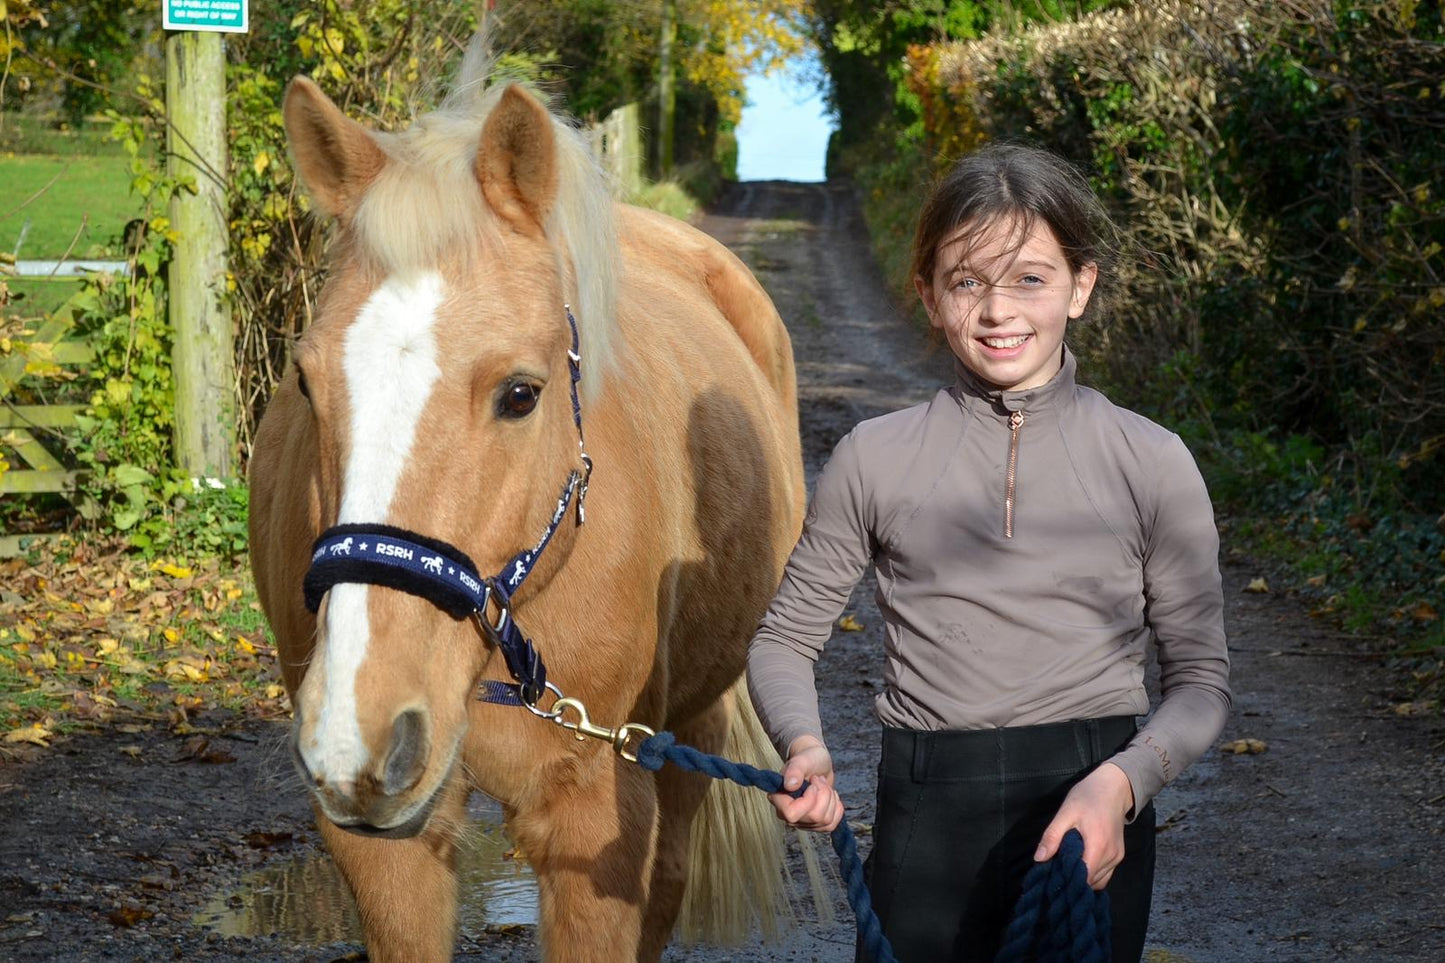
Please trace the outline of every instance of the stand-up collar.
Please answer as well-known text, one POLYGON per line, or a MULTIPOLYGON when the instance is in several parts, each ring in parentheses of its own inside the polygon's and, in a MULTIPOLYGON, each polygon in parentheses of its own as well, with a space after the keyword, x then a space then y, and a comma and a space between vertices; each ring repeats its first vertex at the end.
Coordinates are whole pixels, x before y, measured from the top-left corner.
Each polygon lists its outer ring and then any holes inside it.
POLYGON ((1020 390, 1002 390, 981 380, 959 360, 955 357, 954 366, 956 375, 955 392, 961 406, 966 409, 984 406, 1000 414, 1023 410, 1032 413, 1059 407, 1066 403, 1073 397, 1075 388, 1076 360, 1067 346, 1062 345, 1062 369, 1044 385, 1020 390))

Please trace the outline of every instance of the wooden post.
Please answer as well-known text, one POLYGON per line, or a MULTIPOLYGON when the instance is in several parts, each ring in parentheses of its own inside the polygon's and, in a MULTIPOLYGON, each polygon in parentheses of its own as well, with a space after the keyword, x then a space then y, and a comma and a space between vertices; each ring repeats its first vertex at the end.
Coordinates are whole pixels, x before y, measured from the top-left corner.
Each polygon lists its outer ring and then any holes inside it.
POLYGON ((675 94, 672 59, 672 54, 676 33, 676 0, 663 0, 661 33, 659 55, 659 125, 658 129, 659 145, 659 177, 665 179, 671 174, 674 160, 674 136, 675 94))
POLYGON ((194 177, 197 193, 180 192, 171 200, 171 225, 178 234, 168 272, 169 319, 173 330, 172 368, 176 410, 175 450, 179 467, 195 477, 230 477, 235 472, 234 331, 226 290, 227 263, 225 76, 221 34, 213 32, 180 31, 167 37, 167 62, 168 162, 171 175, 194 177))

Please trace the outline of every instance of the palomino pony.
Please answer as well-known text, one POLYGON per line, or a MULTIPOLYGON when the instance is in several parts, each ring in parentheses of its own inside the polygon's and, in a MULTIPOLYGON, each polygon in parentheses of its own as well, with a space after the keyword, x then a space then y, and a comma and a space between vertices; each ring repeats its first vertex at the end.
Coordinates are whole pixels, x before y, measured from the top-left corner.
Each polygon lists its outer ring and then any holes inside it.
POLYGON ((288 89, 283 114, 297 168, 319 208, 337 223, 318 311, 258 430, 251 466, 251 550, 258 591, 275 635, 295 715, 291 745, 326 843, 356 899, 372 961, 446 960, 455 942, 457 848, 469 793, 476 788, 502 802, 509 831, 538 877, 541 944, 548 961, 658 960, 678 918, 685 885, 705 916, 728 922, 771 911, 736 900, 780 900, 781 827, 756 789, 713 806, 707 778, 673 770, 650 774, 606 745, 548 721, 560 693, 580 701, 597 725, 645 724, 704 750, 777 766, 739 682, 747 640, 777 583, 801 522, 803 489, 791 344, 770 299, 741 263, 713 240, 675 220, 613 202, 582 138, 520 87, 461 83, 445 105, 399 134, 373 133, 345 117, 312 83, 299 77, 288 89), (713 855, 689 867, 689 838, 713 855), (480 600, 480 615, 455 602, 469 591, 480 600))

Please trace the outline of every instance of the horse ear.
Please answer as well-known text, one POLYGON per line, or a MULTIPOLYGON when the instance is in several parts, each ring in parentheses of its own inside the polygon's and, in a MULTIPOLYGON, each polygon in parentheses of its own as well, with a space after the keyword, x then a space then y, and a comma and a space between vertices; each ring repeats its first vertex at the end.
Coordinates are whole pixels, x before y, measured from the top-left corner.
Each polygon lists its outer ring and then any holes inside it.
POLYGON ((483 194, 493 209, 516 228, 528 233, 540 234, 556 195, 557 184, 556 141, 549 113, 535 98, 515 84, 506 88, 497 104, 489 114, 480 137, 477 161, 477 175, 483 194))
POLYGON ((283 116, 288 139, 302 180, 324 213, 344 219, 352 214, 361 196, 386 163, 386 156, 369 131, 343 114, 311 80, 298 75, 289 85, 284 99, 283 116))

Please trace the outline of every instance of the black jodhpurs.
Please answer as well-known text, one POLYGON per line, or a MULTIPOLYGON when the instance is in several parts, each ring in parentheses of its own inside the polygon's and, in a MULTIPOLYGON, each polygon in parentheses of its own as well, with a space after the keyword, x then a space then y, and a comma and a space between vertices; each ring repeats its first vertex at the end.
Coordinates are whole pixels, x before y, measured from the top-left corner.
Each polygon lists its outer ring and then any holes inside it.
MULTIPOLYGON (((1071 787, 1130 741, 1137 730, 1133 716, 1124 716, 1047 725, 982 730, 928 732, 884 727, 873 848, 864 866, 875 909, 900 963, 993 961, 1041 837, 1071 787)), ((1151 802, 1125 830, 1125 857, 1107 886, 1111 904, 1113 960, 1117 963, 1137 963, 1142 955, 1151 902, 1155 848, 1155 813, 1151 802)))

